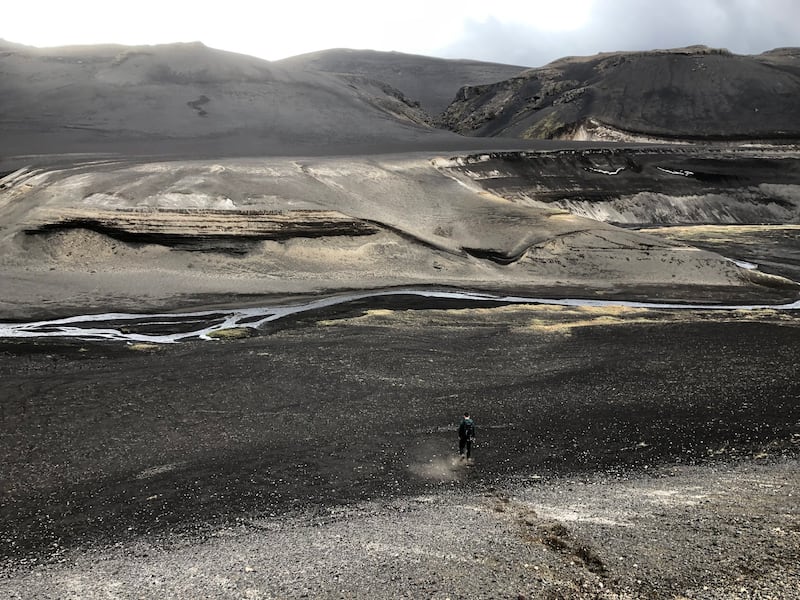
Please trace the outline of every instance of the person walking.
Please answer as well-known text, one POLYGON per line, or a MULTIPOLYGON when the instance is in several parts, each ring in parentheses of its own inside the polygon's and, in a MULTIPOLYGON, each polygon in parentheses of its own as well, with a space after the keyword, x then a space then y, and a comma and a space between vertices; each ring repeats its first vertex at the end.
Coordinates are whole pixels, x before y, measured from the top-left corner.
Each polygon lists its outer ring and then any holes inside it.
POLYGON ((459 443, 459 454, 463 459, 466 453, 466 457, 468 460, 471 456, 472 447, 475 436, 475 427, 474 422, 470 417, 469 413, 465 412, 458 429, 459 443))

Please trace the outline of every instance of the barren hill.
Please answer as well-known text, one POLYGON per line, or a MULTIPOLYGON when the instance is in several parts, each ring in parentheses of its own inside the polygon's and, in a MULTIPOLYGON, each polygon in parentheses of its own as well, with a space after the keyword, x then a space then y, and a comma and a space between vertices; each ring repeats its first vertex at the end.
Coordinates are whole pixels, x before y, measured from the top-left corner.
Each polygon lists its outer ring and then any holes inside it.
POLYGON ((361 76, 387 83, 400 90, 408 97, 419 102, 424 111, 433 116, 443 112, 453 100, 457 91, 463 86, 488 84, 516 76, 528 67, 469 60, 453 60, 395 52, 383 52, 370 50, 332 49, 287 58, 276 63, 289 68, 301 67, 307 70, 361 76))
POLYGON ((172 151, 176 148, 209 155, 231 154, 286 153, 314 148, 319 152, 330 146, 361 146, 389 141, 398 143, 453 136, 430 128, 425 114, 388 86, 364 80, 355 83, 329 74, 280 65, 252 57, 212 49, 198 43, 132 47, 114 45, 39 49, 4 42, 0 47, 0 128, 2 132, 0 154, 49 153, 85 151, 102 151, 131 153, 172 151))
POLYGON ((632 139, 645 137, 714 140, 749 139, 795 139, 800 137, 800 60, 797 49, 780 49, 757 56, 738 56, 727 51, 696 46, 677 50, 599 54, 595 56, 565 58, 498 83, 462 88, 456 100, 442 117, 440 124, 462 134, 477 136, 502 136, 523 138, 632 139))

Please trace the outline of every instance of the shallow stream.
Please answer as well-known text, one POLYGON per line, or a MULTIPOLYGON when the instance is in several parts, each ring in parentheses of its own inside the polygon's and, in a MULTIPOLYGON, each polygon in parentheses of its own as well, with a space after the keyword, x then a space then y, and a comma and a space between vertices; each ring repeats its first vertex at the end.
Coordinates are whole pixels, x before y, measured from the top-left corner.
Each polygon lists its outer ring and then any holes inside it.
POLYGON ((76 316, 57 319, 22 323, 0 323, 0 338, 69 338, 85 340, 107 340, 134 343, 173 343, 194 339, 213 340, 216 332, 240 328, 257 329, 267 323, 289 316, 352 302, 375 298, 413 296, 434 299, 482 303, 513 304, 536 304, 581 307, 619 306, 638 308, 686 310, 800 310, 800 300, 786 304, 753 304, 749 305, 689 304, 580 299, 551 299, 517 296, 508 296, 466 291, 439 291, 409 288, 341 294, 295 303, 263 307, 235 308, 179 313, 140 314, 132 313, 110 313, 76 316))

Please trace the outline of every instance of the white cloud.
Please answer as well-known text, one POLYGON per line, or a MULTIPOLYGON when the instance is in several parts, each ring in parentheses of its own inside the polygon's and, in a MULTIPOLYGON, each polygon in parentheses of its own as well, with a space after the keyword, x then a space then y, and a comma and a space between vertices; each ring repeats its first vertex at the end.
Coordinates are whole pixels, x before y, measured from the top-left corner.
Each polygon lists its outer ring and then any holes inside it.
POLYGON ((484 1, 465 0, 458 4, 407 0, 403 2, 346 1, 260 2, 229 0, 218 2, 173 0, 169 1, 142 0, 126 5, 97 0, 50 1, 33 0, 4 7, 0 36, 10 41, 40 46, 106 43, 149 44, 199 40, 211 46, 275 59, 294 54, 333 47, 348 47, 415 52, 429 52, 455 41, 471 23, 497 22, 522 24, 537 29, 571 29, 587 17, 591 0, 532 1, 514 1, 491 4, 484 1))
POLYGON ((141 0, 127 4, 95 0, 31 0, 4 5, 0 36, 10 41, 40 46, 105 43, 150 44, 200 40, 210 46, 272 59, 334 47, 367 48, 489 60, 536 66, 560 56, 621 49, 644 49, 700 43, 727 47, 738 52, 758 52, 780 45, 800 45, 800 3, 795 0, 546 0, 508 0, 501 2, 461 0, 457 3, 413 0, 380 3, 373 0, 280 2, 230 0, 211 2, 204 0, 141 0))
POLYGON ((469 23, 459 39, 436 50, 436 54, 449 57, 466 57, 538 67, 557 58, 570 55, 589 55, 604 51, 670 48, 698 44, 727 48, 738 53, 758 53, 780 46, 800 46, 800 2, 793 0, 674 0, 667 2, 656 0, 597 0, 591 4, 589 15, 577 29, 537 31, 521 22, 493 20, 469 23))

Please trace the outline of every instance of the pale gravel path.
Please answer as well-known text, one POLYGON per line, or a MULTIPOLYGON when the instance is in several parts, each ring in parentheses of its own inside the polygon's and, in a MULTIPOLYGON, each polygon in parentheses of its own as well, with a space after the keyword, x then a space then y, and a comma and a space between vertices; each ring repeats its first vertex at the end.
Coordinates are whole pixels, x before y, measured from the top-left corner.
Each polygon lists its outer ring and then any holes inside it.
POLYGON ((160 544, 145 542, 65 555, 60 563, 0 573, 0 597, 12 599, 31 598, 93 599, 98 598, 541 598, 800 598, 800 464, 796 458, 769 463, 756 460, 734 465, 719 463, 710 466, 663 468, 653 475, 621 476, 604 475, 546 480, 531 478, 512 482, 505 488, 465 494, 445 490, 437 495, 372 502, 311 514, 248 520, 203 540, 172 539, 160 544))

